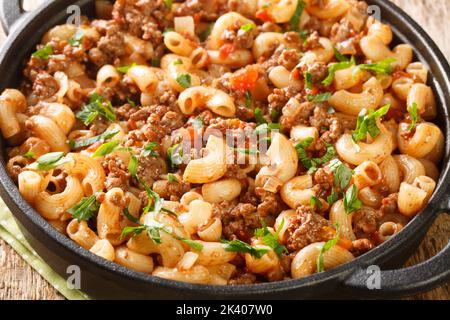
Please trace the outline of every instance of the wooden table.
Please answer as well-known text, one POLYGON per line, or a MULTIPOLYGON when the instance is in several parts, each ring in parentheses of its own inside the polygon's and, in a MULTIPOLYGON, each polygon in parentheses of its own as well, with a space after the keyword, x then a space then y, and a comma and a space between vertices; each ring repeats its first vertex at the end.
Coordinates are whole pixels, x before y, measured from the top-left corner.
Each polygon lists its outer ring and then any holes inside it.
MULTIPOLYGON (((16 254, 12 248, 0 239, 0 300, 7 299, 64 299, 61 295, 36 272, 22 260, 20 256, 16 254)), ((448 24, 448 19, 450 19, 450 0, 391 0, 402 8, 412 16, 432 37, 443 51, 450 61, 450 43, 444 29, 448 24)), ((447 215, 442 215, 434 224, 418 250, 412 258, 408 261, 407 265, 412 265, 425 260, 434 255, 447 244, 450 233, 450 217, 447 215)), ((411 299, 450 299, 450 284, 448 284, 429 292, 409 298, 411 299)), ((38 2, 41 0, 28 0, 26 4, 26 8, 32 8, 34 2, 38 2)), ((0 39, 4 39, 1 35, 0 39)))

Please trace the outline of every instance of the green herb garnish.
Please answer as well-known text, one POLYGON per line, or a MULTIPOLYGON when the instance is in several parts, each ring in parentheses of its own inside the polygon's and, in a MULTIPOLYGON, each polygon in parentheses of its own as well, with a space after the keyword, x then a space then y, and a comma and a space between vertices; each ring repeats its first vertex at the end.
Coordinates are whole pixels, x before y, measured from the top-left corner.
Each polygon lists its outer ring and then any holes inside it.
POLYGON ((93 158, 105 156, 115 151, 119 145, 120 143, 120 141, 116 140, 111 141, 106 143, 104 143, 96 149, 96 150, 92 155, 93 158))
POLYGON ((51 55, 53 55, 53 50, 52 46, 48 45, 47 45, 33 53, 32 56, 43 60, 48 60, 51 55))
POLYGON ((69 141, 69 145, 70 145, 72 149, 76 149, 86 147, 100 141, 104 141, 108 140, 112 138, 120 132, 118 129, 114 129, 116 130, 107 131, 97 136, 89 138, 84 139, 80 139, 73 141, 69 141))
POLYGON ((265 254, 270 251, 268 249, 258 248, 253 247, 247 243, 237 239, 229 241, 227 240, 221 240, 221 242, 225 244, 225 251, 232 252, 248 253, 253 257, 259 259, 265 254))
POLYGON ((191 75, 189 74, 183 74, 179 76, 178 76, 176 80, 180 86, 181 86, 186 89, 190 87, 191 87, 191 75))
POLYGON ((343 202, 344 204, 344 208, 347 214, 349 214, 361 208, 362 204, 361 200, 359 200, 358 195, 358 191, 357 187, 354 184, 350 187, 349 187, 345 193, 343 202))
POLYGON ((117 67, 116 70, 120 72, 125 74, 132 68, 138 65, 135 63, 132 64, 127 66, 125 66, 117 67))
POLYGON ((324 271, 324 254, 334 246, 338 243, 340 236, 340 228, 339 224, 336 224, 336 232, 334 237, 330 240, 325 243, 322 247, 317 259, 317 272, 319 273, 324 271))
POLYGON ((346 60, 336 63, 331 64, 328 68, 328 76, 322 82, 322 84, 326 86, 330 86, 332 83, 334 79, 335 73, 340 70, 347 69, 355 65, 355 60, 353 56, 350 61, 346 61, 346 60))
POLYGON ((73 207, 66 211, 73 216, 72 217, 78 220, 79 221, 86 221, 90 219, 98 212, 100 205, 97 201, 95 195, 91 195, 91 196, 83 198, 80 202, 73 207))
POLYGON ((366 109, 363 109, 358 116, 357 121, 356 129, 352 132, 352 137, 355 143, 356 142, 366 139, 368 133, 372 138, 376 138, 381 132, 377 124, 377 120, 386 115, 389 110, 391 105, 389 104, 382 107, 376 111, 370 110, 368 114, 366 109))
POLYGON ((418 112, 417 103, 415 102, 414 101, 410 107, 409 105, 407 109, 411 119, 411 123, 408 129, 409 132, 413 131, 415 128, 420 117, 418 112))
POLYGON ((327 101, 331 98, 332 94, 329 92, 324 92, 326 93, 321 93, 316 95, 308 94, 306 97, 309 102, 318 103, 326 102, 327 101))
POLYGON ((82 29, 78 29, 76 33, 74 35, 68 42, 71 46, 80 46, 82 43, 84 35, 84 31, 82 29))
POLYGON ((90 96, 88 104, 84 106, 82 110, 75 115, 80 120, 87 126, 91 124, 99 115, 111 121, 115 121, 116 117, 114 111, 112 107, 111 102, 107 101, 104 101, 103 97, 95 93, 90 96))
POLYGON ((71 159, 64 157, 64 152, 51 152, 53 153, 48 153, 40 157, 33 163, 27 166, 26 168, 34 170, 45 171, 51 170, 61 166, 72 161, 71 159))

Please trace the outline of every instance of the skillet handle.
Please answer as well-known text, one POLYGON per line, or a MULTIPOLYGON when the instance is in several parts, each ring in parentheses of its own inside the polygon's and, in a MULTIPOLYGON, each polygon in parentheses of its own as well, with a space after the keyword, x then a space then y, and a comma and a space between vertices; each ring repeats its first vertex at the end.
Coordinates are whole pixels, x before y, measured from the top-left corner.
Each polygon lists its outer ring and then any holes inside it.
POLYGON ((421 293, 432 289, 449 281, 450 281, 450 240, 444 249, 430 259, 419 264, 404 269, 381 271, 374 266, 363 269, 356 270, 351 276, 344 281, 345 286, 356 292, 361 294, 361 297, 386 299, 387 298, 397 298, 403 296, 408 296, 421 293))
POLYGON ((2 25, 3 29, 6 34, 9 34, 12 29, 14 24, 27 14, 23 9, 21 5, 21 0, 0 0, 0 21, 2 25))

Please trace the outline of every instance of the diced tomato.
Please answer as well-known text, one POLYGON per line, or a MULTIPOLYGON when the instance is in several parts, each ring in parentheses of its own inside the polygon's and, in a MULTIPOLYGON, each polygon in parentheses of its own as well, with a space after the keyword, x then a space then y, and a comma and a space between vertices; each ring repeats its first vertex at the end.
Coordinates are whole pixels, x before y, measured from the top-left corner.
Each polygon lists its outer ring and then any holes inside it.
POLYGON ((291 76, 292 74, 292 78, 296 80, 298 80, 300 77, 300 73, 299 68, 298 70, 297 68, 293 70, 291 76))
MULTIPOLYGON (((343 248, 349 250, 351 249, 352 245, 352 241, 351 241, 347 239, 341 234, 339 237, 337 244, 338 245, 343 248)), ((336 232, 333 228, 325 226, 322 230, 324 238, 331 239, 335 237, 336 232)))
POLYGON ((313 89, 308 89, 306 90, 308 94, 315 95, 317 95, 319 93, 319 89, 316 87, 311 88, 313 89))
POLYGON ((240 72, 230 78, 230 81, 231 89, 244 91, 253 90, 255 86, 255 84, 259 77, 259 73, 257 69, 255 68, 250 67, 241 72, 240 72))
POLYGON ((237 49, 235 47, 233 44, 224 44, 219 50, 219 54, 220 58, 224 59, 226 58, 237 49))
POLYGON ((136 130, 137 128, 136 122, 133 120, 129 119, 128 122, 128 127, 132 130, 136 130))
POLYGON ((197 13, 195 14, 193 15, 195 16, 193 16, 195 24, 198 25, 201 21, 201 15, 197 13))
POLYGON ((274 22, 274 20, 266 10, 260 10, 256 12, 255 17, 265 22, 274 22))

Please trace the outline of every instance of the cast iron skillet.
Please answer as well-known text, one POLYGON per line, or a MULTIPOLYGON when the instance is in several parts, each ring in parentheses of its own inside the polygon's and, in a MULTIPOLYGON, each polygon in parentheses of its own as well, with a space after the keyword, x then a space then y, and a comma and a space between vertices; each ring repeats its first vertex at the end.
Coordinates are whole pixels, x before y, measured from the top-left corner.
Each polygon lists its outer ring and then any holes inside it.
MULTIPOLYGON (((302 279, 243 286, 202 286, 170 281, 133 271, 102 259, 82 248, 54 229, 21 198, 17 188, 6 172, 4 151, 0 153, 0 194, 18 221, 29 242, 43 259, 62 276, 68 278, 67 269, 71 264, 81 267, 81 289, 92 297, 100 299, 113 298, 163 299, 236 298, 288 298, 292 299, 307 298, 387 298, 404 296, 426 291, 450 280, 450 243, 438 255, 423 263, 406 269, 398 269, 416 249, 430 226, 439 214, 450 211, 450 168, 449 164, 450 148, 447 142, 442 168, 442 175, 429 205, 396 237, 351 262, 329 271, 302 279), (367 282, 372 283, 367 266, 378 265, 382 270, 380 289, 367 289, 367 282)), ((94 0, 71 1, 67 0, 48 1, 33 12, 25 13, 20 7, 20 0, 0 0, 0 18, 9 36, 0 53, 0 89, 17 86, 20 78, 23 62, 32 52, 44 33, 53 26, 65 22, 68 16, 65 9, 72 4, 80 5, 84 15, 93 16, 94 0)), ((429 83, 435 91, 438 104, 440 125, 448 141, 450 134, 449 112, 450 90, 450 67, 442 53, 421 27, 395 5, 383 0, 371 0, 370 4, 379 6, 382 19, 392 25, 397 41, 412 44, 419 60, 429 64, 431 77, 429 83)), ((4 141, 0 139, 0 150, 4 150, 4 141)))

